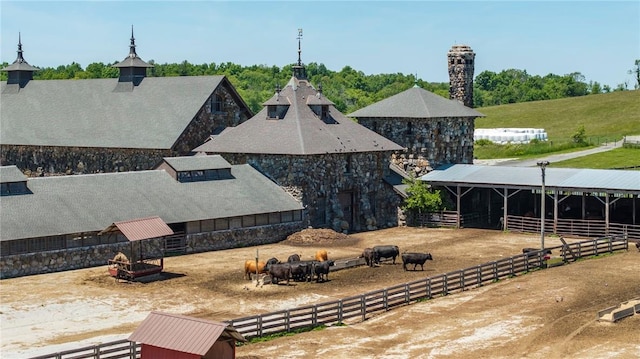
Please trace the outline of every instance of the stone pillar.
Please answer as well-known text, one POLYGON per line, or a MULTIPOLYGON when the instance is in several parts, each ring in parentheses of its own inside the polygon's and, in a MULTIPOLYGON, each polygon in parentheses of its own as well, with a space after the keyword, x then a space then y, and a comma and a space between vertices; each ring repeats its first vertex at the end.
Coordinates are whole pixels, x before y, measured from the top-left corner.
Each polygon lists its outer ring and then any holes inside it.
POLYGON ((473 108, 473 86, 474 64, 475 54, 469 46, 465 45, 455 45, 448 51, 448 68, 450 80, 450 99, 455 99, 461 101, 465 106, 473 108))

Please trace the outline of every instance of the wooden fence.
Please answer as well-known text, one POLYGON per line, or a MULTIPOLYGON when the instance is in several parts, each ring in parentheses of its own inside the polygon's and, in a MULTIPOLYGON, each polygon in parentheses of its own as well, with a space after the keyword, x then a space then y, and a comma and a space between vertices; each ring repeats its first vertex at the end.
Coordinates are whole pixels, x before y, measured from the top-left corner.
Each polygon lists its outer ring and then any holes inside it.
MULTIPOLYGON (((560 235, 566 235, 586 237, 625 236, 630 240, 635 241, 640 241, 640 225, 613 223, 610 222, 608 228, 605 220, 600 220, 562 219, 558 219, 556 225, 552 219, 545 219, 545 233, 554 233, 560 235)), ((507 217, 507 229, 510 231, 530 233, 540 233, 541 227, 541 218, 536 218, 511 215, 507 217)))
MULTIPOLYGON (((546 267, 546 261, 541 250, 527 255, 523 254, 409 282, 334 301, 225 321, 231 325, 246 338, 259 337, 267 335, 325 325, 340 323, 348 319, 355 318, 360 321, 364 321, 378 313, 388 311, 397 307, 452 294, 475 288, 507 278, 546 267)), ((89 358, 102 359, 139 358, 139 345, 125 340, 37 357, 31 359, 80 359, 89 358)), ((626 238, 606 237, 547 248, 553 250, 559 250, 564 262, 571 262, 583 257, 628 250, 628 242, 626 238)))

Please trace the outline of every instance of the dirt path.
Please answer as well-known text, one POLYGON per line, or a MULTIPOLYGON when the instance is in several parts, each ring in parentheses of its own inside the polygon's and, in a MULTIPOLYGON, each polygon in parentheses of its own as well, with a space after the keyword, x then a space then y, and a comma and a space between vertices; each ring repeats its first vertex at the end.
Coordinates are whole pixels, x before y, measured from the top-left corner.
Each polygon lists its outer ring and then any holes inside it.
MULTIPOLYGON (((147 283, 117 283, 106 274, 106 267, 10 279, 0 281, 0 311, 2 358, 23 358, 127 337, 152 309, 183 314, 219 321, 304 305, 329 301, 482 263, 519 253, 522 247, 536 247, 539 236, 470 229, 457 230, 400 228, 344 236, 319 236, 306 241, 286 241, 276 244, 166 258, 164 279, 147 283), (384 264, 377 268, 360 267, 331 273, 329 282, 255 286, 243 278, 243 262, 255 257, 257 248, 261 258, 277 257, 282 260, 295 253, 308 260, 319 248, 327 249, 331 259, 354 258, 364 249, 377 244, 396 244, 404 251, 431 252, 435 260, 427 262, 424 271, 403 271, 401 264, 384 264)), ((640 314, 615 324, 594 322, 596 311, 640 296, 640 252, 631 251, 531 273, 472 290, 393 310, 365 321, 239 347, 237 351, 238 358, 305 358, 329 355, 334 358, 436 358, 499 357, 558 358, 570 357, 633 358, 640 357, 640 314)), ((546 244, 552 246, 561 244, 555 237, 547 237, 546 244)))

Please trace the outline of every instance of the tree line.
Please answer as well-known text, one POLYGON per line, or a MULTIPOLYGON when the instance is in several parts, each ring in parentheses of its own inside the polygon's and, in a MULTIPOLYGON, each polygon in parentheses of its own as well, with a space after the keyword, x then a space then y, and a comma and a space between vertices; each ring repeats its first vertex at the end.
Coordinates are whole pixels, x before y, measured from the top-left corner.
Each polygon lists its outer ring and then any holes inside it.
MULTIPOLYGON (((578 72, 565 75, 550 74, 543 77, 536 75, 529 75, 525 70, 510 69, 499 72, 483 71, 474 78, 474 107, 482 107, 521 102, 553 99, 627 90, 629 84, 620 84, 614 88, 591 81, 587 83, 583 75, 578 72)), ((328 70, 325 65, 313 62, 306 65, 307 76, 315 87, 322 85, 323 93, 334 102, 338 110, 346 114, 401 92, 415 85, 449 99, 449 84, 424 81, 411 74, 396 73, 367 75, 349 66, 337 71, 328 70)), ((149 60, 154 67, 148 70, 148 77, 224 75, 228 78, 254 113, 258 112, 262 107, 262 103, 273 95, 277 87, 284 87, 293 74, 292 64, 281 67, 262 65, 243 66, 229 62, 217 64, 192 64, 188 62, 158 64, 149 60)), ((110 64, 92 63, 85 68, 74 62, 69 65, 62 65, 55 68, 45 67, 34 73, 34 80, 117 78, 119 73, 117 68, 112 67, 117 61, 110 64)), ((636 60, 635 67, 629 73, 640 74, 640 60, 636 60)), ((0 79, 6 82, 7 72, 0 72, 0 79)), ((634 87, 640 88, 640 75, 634 87)), ((2 69, 9 63, 3 62, 2 69)))

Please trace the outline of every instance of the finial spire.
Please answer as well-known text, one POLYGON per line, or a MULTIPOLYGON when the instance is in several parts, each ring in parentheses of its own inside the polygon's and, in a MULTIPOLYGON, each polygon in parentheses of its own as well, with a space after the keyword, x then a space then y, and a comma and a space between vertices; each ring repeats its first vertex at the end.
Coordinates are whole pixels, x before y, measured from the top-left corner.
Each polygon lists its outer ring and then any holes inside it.
POLYGON ((302 28, 299 28, 298 31, 298 60, 297 64, 293 66, 294 76, 295 78, 300 79, 305 79, 306 81, 306 75, 304 66, 301 60, 301 40, 303 32, 302 33, 302 28))
POLYGON ((23 53, 21 41, 21 34, 19 31, 19 38, 17 54, 17 58, 15 62, 21 63, 25 62, 23 57, 23 53))
POLYGON ((414 88, 416 87, 420 87, 418 85, 418 75, 416 71, 414 82, 414 88))
POLYGON ((297 36, 298 42, 298 66, 302 66, 301 55, 301 39, 303 35, 303 31, 302 28, 299 28, 298 31, 298 38, 297 36))
POLYGON ((135 41, 133 29, 133 24, 131 27, 130 50, 129 57, 132 58, 136 58, 137 56, 135 49, 136 45, 135 46, 135 41))

